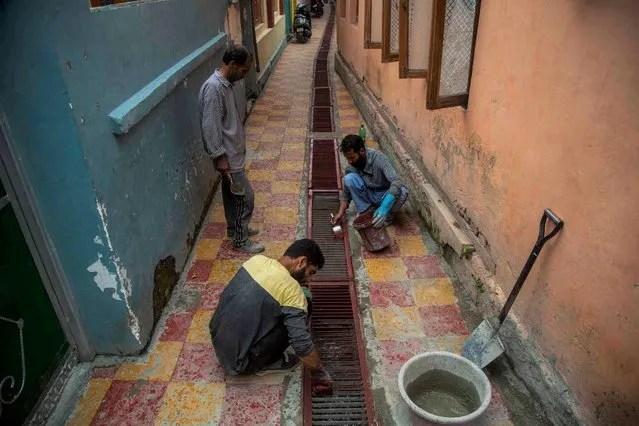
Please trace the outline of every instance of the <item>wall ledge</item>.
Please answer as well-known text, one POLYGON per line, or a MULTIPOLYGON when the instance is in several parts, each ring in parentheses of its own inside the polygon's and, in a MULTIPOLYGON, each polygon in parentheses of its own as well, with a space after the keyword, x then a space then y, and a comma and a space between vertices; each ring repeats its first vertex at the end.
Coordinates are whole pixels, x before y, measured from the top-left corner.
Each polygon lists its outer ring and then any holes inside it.
POLYGON ((174 90, 176 86, 204 62, 226 46, 227 38, 227 33, 220 33, 162 73, 108 114, 112 132, 116 135, 126 134, 137 124, 145 118, 151 111, 155 107, 174 90))

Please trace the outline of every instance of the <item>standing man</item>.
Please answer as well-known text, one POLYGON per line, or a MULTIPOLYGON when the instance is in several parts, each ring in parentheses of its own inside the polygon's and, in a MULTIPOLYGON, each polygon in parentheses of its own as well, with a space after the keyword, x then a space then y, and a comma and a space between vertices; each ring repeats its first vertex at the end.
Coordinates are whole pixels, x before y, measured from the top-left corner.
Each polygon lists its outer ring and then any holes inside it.
POLYGON ((337 223, 343 216, 351 200, 355 203, 356 209, 359 214, 366 212, 370 209, 374 209, 373 226, 377 228, 391 225, 394 213, 403 206, 408 196, 408 191, 386 155, 380 151, 366 148, 364 141, 360 136, 351 134, 346 136, 341 143, 340 149, 350 165, 346 166, 343 184, 343 188, 338 211, 332 220, 333 224, 337 223))
POLYGON ((254 193, 245 171, 246 149, 246 140, 243 122, 243 116, 238 109, 233 90, 234 83, 244 78, 252 65, 252 57, 244 46, 232 46, 224 52, 222 68, 216 70, 202 86, 199 95, 200 123, 205 150, 214 161, 215 167, 222 175, 222 193, 224 209, 227 225, 227 236, 232 239, 236 250, 251 253, 259 253, 264 251, 264 246, 249 240, 249 236, 256 235, 258 231, 249 227, 254 207, 254 193))
POLYGON ((331 392, 332 380, 322 365, 308 329, 308 301, 300 284, 306 281, 324 266, 325 259, 319 246, 313 240, 303 239, 294 242, 277 261, 259 254, 245 262, 223 291, 210 324, 210 330, 215 353, 224 370, 231 375, 256 374, 260 375, 277 372, 289 371, 297 367, 301 361, 311 370, 312 386, 314 394, 331 392), (285 353, 290 344, 296 355, 285 353))

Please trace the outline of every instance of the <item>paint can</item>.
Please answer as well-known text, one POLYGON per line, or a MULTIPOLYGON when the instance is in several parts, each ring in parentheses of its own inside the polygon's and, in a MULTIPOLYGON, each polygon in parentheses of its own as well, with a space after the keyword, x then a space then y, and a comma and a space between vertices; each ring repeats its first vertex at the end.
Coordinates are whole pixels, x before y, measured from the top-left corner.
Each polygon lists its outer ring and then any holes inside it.
MULTIPOLYGON (((334 235, 335 238, 338 239, 343 237, 343 230, 341 226, 336 224, 332 227, 332 231, 334 235)), ((335 218, 334 217, 333 213, 332 215, 331 213, 331 219, 335 218)))

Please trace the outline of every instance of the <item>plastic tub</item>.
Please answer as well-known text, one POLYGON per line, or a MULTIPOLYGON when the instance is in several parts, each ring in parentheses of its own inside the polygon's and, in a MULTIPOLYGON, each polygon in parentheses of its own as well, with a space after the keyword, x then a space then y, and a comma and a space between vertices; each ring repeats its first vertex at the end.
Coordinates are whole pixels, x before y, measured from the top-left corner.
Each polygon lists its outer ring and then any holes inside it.
POLYGON ((373 211, 368 211, 358 215, 353 222, 353 226, 358 232, 365 249, 370 252, 374 252, 379 251, 389 246, 391 243, 390 237, 384 225, 380 228, 375 228, 372 226, 373 218, 373 211))

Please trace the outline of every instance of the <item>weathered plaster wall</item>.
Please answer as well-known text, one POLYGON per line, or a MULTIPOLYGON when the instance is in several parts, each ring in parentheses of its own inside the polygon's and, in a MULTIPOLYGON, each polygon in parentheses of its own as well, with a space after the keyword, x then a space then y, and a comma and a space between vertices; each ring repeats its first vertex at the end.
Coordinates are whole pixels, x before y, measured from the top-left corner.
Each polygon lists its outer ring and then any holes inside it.
POLYGON ((469 107, 467 111, 457 108, 432 112, 425 109, 426 80, 399 80, 397 63, 381 64, 381 50, 363 50, 364 7, 360 7, 359 27, 338 18, 338 49, 358 75, 387 108, 410 143, 410 148, 483 240, 497 266, 495 275, 505 292, 509 291, 533 245, 542 208, 551 207, 567 221, 562 234, 545 248, 514 307, 529 332, 569 384, 583 411, 584 419, 591 424, 624 424, 639 417, 639 360, 638 349, 639 321, 636 253, 639 248, 639 185, 639 129, 637 118, 639 114, 639 27, 637 23, 639 4, 628 0, 614 3, 493 1, 482 3, 469 107))
MULTIPOLYGON (((221 62, 222 50, 204 62, 128 133, 117 137, 112 134, 107 115, 157 76, 224 30, 228 1, 222 0, 144 1, 90 10, 88 2, 74 0, 21 2, 5 0, 3 17, 10 22, 9 28, 3 25, 2 50, 12 67, 1 71, 11 79, 3 78, 1 95, 17 145, 22 153, 46 220, 46 227, 58 251, 97 353, 132 353, 141 350, 148 341, 154 322, 154 296, 161 301, 154 292, 154 274, 158 265, 156 281, 166 287, 183 266, 216 176, 210 161, 203 152, 198 120, 197 97, 201 84, 221 62)), ((245 109, 244 87, 240 84, 236 86, 240 109, 245 109)))
POLYGON ((273 28, 267 28, 264 23, 256 28, 257 48, 261 72, 260 75, 265 71, 267 66, 280 47, 281 43, 285 38, 285 15, 278 15, 275 20, 273 28))

